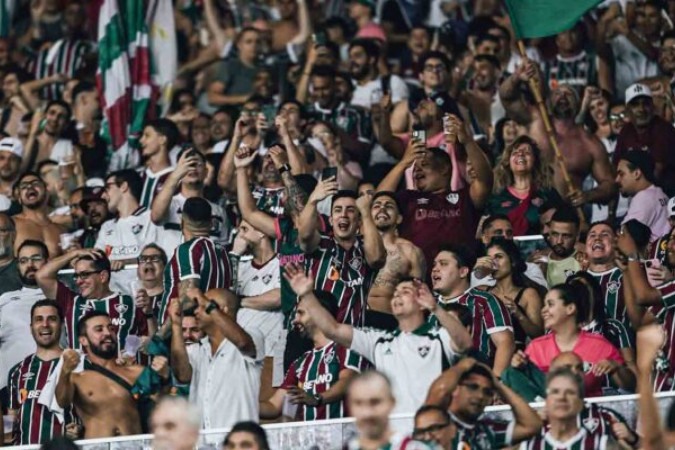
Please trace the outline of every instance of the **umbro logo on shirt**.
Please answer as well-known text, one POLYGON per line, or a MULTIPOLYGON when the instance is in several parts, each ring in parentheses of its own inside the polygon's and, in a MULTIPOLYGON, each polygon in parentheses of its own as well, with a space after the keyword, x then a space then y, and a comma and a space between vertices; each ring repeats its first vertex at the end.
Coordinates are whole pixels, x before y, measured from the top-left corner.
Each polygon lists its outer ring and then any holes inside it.
POLYGON ((27 373, 23 374, 21 378, 24 380, 29 380, 33 378, 35 374, 32 372, 25 372, 27 373))

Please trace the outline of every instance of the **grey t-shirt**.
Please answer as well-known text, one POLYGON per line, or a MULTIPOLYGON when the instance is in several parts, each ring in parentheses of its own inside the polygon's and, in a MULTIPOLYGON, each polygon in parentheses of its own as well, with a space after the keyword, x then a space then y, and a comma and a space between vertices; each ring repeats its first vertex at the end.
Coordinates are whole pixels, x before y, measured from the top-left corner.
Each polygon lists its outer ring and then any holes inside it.
POLYGON ((260 68, 256 67, 252 67, 245 65, 236 57, 232 57, 220 62, 216 67, 214 77, 214 81, 221 81, 225 86, 224 95, 240 95, 251 94, 253 90, 253 82, 260 68))
POLYGON ((0 267, 0 295, 12 291, 19 290, 22 288, 22 284, 20 280, 19 275, 18 263, 15 258, 12 262, 4 266, 0 267))

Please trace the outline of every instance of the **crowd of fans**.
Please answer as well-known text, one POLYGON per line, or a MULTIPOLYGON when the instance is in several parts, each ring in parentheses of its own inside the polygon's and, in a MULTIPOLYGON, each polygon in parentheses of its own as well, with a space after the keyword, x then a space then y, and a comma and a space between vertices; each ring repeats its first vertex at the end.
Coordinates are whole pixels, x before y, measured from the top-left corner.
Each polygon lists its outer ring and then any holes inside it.
POLYGON ((299 421, 355 417, 358 434, 346 449, 493 448, 660 448, 671 441, 661 429, 653 393, 675 390, 675 73, 675 0, 604 0, 572 28, 549 38, 529 40, 521 56, 504 3, 496 0, 288 0, 174 0, 179 68, 166 114, 146 121, 129 167, 117 167, 105 137, 101 94, 97 89, 97 16, 101 1, 18 0, 0 12, 0 83, 0 382, 5 444, 41 444, 61 436, 73 439, 132 435, 155 431, 157 448, 192 448, 201 429, 233 428, 224 445, 227 449, 269 447, 258 422, 299 421), (584 398, 640 392, 640 430, 610 409, 584 403, 584 398), (416 413, 411 438, 391 430, 390 413, 416 413), (509 404, 514 420, 505 423, 482 415, 489 404, 509 404), (553 126, 549 129, 533 88, 541 91, 553 126), (536 413, 527 402, 545 400, 545 409, 536 413))

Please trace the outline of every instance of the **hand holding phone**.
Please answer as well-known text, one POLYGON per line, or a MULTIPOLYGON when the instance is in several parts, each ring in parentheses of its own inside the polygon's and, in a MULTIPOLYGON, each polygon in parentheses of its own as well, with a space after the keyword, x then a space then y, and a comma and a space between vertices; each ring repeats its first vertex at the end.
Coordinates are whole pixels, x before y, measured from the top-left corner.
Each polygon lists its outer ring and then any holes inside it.
POLYGON ((322 170, 322 172, 321 177, 322 181, 328 179, 332 177, 336 178, 338 170, 337 167, 327 167, 322 170))

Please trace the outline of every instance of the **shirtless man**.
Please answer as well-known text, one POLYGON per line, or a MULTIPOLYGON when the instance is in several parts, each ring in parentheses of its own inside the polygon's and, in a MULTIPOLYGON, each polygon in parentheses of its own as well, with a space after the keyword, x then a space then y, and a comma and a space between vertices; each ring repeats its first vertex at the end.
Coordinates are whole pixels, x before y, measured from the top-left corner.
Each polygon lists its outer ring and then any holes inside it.
POLYGON ((17 180, 18 192, 18 199, 23 208, 22 212, 14 216, 16 227, 15 252, 23 241, 28 239, 42 241, 47 245, 50 256, 57 256, 63 253, 59 245, 60 234, 66 231, 51 221, 48 216, 48 199, 45 182, 38 175, 32 172, 26 172, 17 180))
POLYGON ((371 213, 376 226, 383 239, 387 255, 385 265, 378 273, 369 292, 368 305, 365 321, 365 326, 383 329, 392 330, 398 328, 398 323, 392 313, 390 304, 395 288, 403 278, 413 277, 423 279, 426 274, 426 267, 424 255, 420 249, 408 240, 398 237, 397 228, 402 220, 399 207, 392 192, 382 191, 374 194, 371 206, 371 213))
MULTIPOLYGON (((83 316, 79 321, 78 329, 80 330, 79 342, 87 354, 83 371, 74 372, 80 363, 81 355, 76 350, 68 349, 63 352, 63 364, 55 393, 57 403, 62 407, 73 405, 85 428, 84 439, 140 434, 143 430, 136 401, 130 391, 108 376, 94 369, 92 365, 97 365, 119 377, 132 387, 147 368, 133 364, 121 365, 117 363, 118 347, 115 327, 107 314, 102 312, 92 312, 83 316)), ((159 356, 153 359, 152 369, 167 379, 169 373, 168 362, 166 358, 159 356)))
POLYGON ((556 133, 556 138, 561 151, 574 188, 574 192, 569 192, 559 167, 555 162, 555 153, 548 139, 543 120, 536 105, 530 103, 523 97, 522 90, 527 88, 528 79, 539 79, 542 86, 540 74, 535 63, 525 59, 515 72, 500 85, 500 97, 507 114, 520 124, 527 127, 527 134, 535 140, 545 156, 553 165, 555 172, 555 186, 560 193, 568 196, 573 206, 577 207, 587 203, 606 203, 615 198, 617 191, 613 178, 614 174, 606 151, 598 138, 584 130, 582 126, 575 124, 575 118, 581 105, 575 90, 563 84, 550 92, 549 101, 553 127, 556 133), (590 173, 598 184, 596 188, 586 191, 581 190, 582 183, 590 173))

